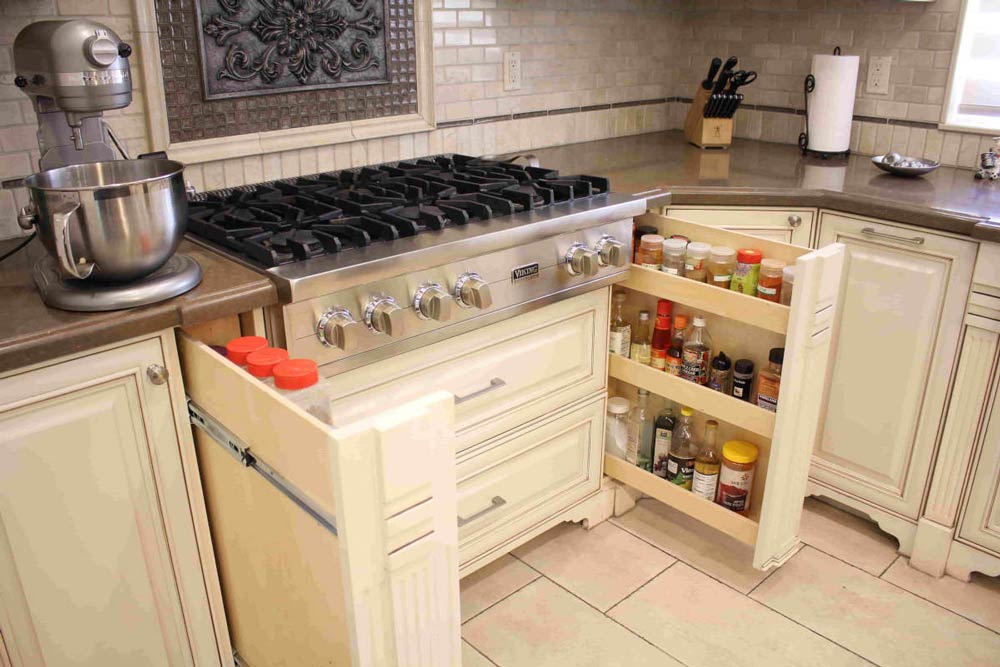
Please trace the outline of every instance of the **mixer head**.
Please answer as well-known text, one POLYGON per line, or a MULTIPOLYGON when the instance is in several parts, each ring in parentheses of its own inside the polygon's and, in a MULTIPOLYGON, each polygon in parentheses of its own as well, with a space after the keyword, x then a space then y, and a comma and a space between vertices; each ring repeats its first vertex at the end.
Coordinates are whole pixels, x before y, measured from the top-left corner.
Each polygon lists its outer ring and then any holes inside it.
MULTIPOLYGON (((128 59, 132 50, 113 30, 103 24, 87 19, 38 21, 22 29, 15 39, 13 50, 16 77, 14 83, 32 98, 40 122, 39 140, 43 151, 59 148, 64 142, 83 152, 88 143, 103 143, 104 125, 95 119, 104 111, 128 106, 132 98, 131 74, 128 59), (55 115, 63 122, 61 132, 55 115)), ((61 162, 74 162, 63 151, 61 162)))

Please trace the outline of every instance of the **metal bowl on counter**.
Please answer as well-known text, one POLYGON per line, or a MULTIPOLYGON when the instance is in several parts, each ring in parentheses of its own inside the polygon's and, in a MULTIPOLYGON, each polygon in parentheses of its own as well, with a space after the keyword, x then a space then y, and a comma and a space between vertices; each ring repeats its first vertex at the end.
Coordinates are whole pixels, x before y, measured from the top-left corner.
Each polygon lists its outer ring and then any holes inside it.
POLYGON ((29 190, 34 208, 18 218, 21 226, 27 229, 35 226, 46 249, 57 261, 61 271, 66 277, 93 282, 125 283, 147 276, 163 266, 176 251, 186 229, 187 205, 181 163, 165 159, 137 159, 108 161, 71 165, 37 173, 24 178, 24 186, 29 190))
POLYGON ((891 152, 881 156, 875 156, 871 158, 873 164, 880 169, 894 175, 910 177, 922 176, 935 170, 940 166, 940 162, 926 159, 901 156, 897 153, 891 152))

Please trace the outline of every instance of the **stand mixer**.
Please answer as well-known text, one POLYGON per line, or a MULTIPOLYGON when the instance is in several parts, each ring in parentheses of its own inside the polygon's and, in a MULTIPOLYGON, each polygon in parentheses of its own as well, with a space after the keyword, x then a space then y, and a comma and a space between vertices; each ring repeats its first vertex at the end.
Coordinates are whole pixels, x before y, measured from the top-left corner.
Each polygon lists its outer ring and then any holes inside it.
POLYGON ((39 21, 23 28, 14 41, 15 85, 31 98, 38 121, 39 173, 4 183, 4 187, 28 187, 32 201, 17 216, 23 229, 35 228, 49 255, 36 264, 33 277, 47 305, 61 309, 90 311, 113 310, 148 304, 184 293, 200 283, 201 269, 190 257, 174 254, 185 232, 187 207, 181 165, 160 152, 133 161, 102 115, 104 111, 127 107, 132 101, 131 74, 128 59, 133 50, 108 27, 88 19, 39 21))

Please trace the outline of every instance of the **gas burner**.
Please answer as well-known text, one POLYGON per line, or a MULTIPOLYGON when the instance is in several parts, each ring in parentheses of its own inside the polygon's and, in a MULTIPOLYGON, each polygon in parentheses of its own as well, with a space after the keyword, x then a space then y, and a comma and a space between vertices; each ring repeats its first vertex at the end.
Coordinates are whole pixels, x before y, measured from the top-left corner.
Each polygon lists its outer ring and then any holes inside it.
POLYGON ((561 176, 557 171, 490 159, 454 154, 400 161, 395 163, 292 178, 193 195, 189 204, 188 230, 194 235, 265 266, 272 267, 421 234, 450 227, 461 227, 609 192, 608 179, 581 175, 561 176))

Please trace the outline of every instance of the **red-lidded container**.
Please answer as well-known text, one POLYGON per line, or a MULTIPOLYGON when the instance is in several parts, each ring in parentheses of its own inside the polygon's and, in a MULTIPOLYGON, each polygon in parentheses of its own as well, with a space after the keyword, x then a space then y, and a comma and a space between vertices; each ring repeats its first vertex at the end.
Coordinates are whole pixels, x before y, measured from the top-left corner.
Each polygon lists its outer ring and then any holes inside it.
POLYGON ((317 365, 313 360, 296 358, 286 360, 276 364, 272 370, 276 388, 293 391, 307 388, 317 383, 319 378, 317 365))
POLYGON ((236 338, 227 341, 226 348, 227 358, 235 364, 242 366, 246 365, 246 357, 250 353, 268 346, 266 338, 259 336, 245 336, 236 338))
POLYGON ((273 376, 273 368, 278 364, 289 359, 289 355, 286 349, 279 348, 266 347, 253 351, 246 356, 246 363, 248 372, 252 375, 259 378, 267 378, 273 376))

